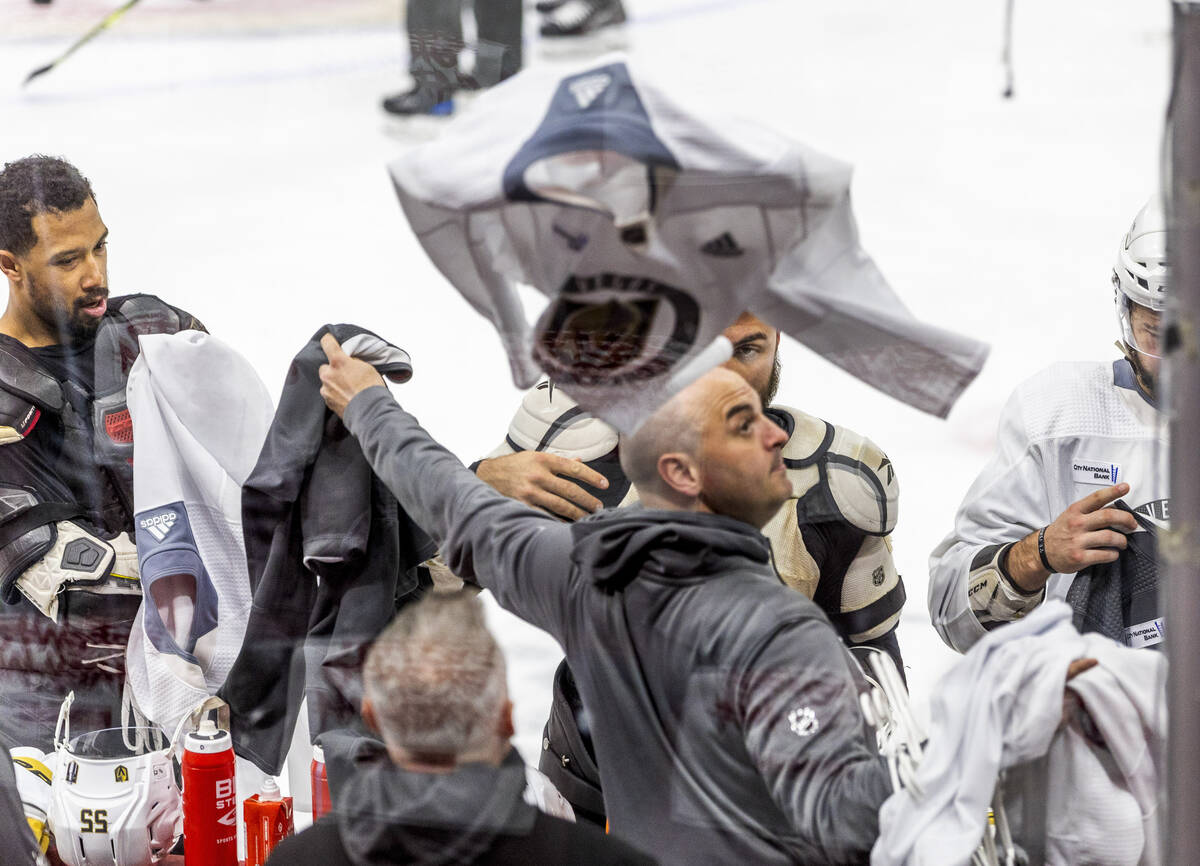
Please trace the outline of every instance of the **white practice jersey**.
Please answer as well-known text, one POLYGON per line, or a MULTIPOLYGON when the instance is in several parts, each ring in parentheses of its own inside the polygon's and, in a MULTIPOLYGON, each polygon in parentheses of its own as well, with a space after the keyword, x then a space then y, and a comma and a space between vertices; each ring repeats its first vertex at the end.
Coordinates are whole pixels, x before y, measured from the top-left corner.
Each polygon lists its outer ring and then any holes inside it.
POLYGON ((196 330, 174 334, 141 337, 141 354, 130 372, 127 395, 136 438, 134 472, 135 531, 144 597, 131 633, 127 655, 128 681, 145 716, 169 731, 200 702, 221 687, 241 647, 252 600, 242 532, 241 487, 255 465, 274 414, 269 393, 247 361, 215 337, 196 330))
POLYGON ((526 70, 483 95, 436 140, 408 152, 389 167, 402 205, 423 247, 448 280, 500 332, 518 387, 532 387, 544 370, 583 406, 626 432, 674 391, 730 356, 722 331, 747 309, 874 387, 925 411, 944 416, 981 367, 988 349, 980 342, 920 322, 907 310, 861 246, 850 203, 850 166, 754 124, 713 115, 709 108, 686 107, 637 73, 633 62, 617 56, 564 77, 552 70, 526 70), (515 287, 532 285, 551 301, 532 328, 515 287))
MULTIPOLYGON (((987 629, 1021 614, 997 615, 996 606, 985 604, 999 578, 994 569, 983 568, 1002 548, 1049 524, 1071 504, 1102 487, 1125 481, 1131 488, 1124 500, 1130 508, 1164 526, 1169 518, 1168 477, 1166 469, 1166 420, 1137 389, 1129 362, 1080 362, 1055 364, 1017 387, 1001 415, 996 452, 968 491, 956 515, 954 529, 931 553, 928 603, 933 625, 951 647, 964 652, 986 633, 987 629)), ((1044 597, 1065 598, 1074 574, 1052 574, 1044 597)), ((1041 602, 1039 596, 1030 599, 1030 604, 1041 602)))

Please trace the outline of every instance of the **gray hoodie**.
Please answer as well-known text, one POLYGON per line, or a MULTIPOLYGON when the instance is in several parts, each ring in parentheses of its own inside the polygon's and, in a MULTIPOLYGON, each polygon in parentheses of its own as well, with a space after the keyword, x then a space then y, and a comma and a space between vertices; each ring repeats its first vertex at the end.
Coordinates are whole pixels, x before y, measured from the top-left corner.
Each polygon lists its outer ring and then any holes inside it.
POLYGON ((607 510, 574 524, 565 524, 492 491, 433 440, 380 387, 355 396, 344 416, 372 466, 418 524, 440 541, 443 558, 454 573, 492 590, 501 605, 555 637, 563 647, 594 722, 593 736, 612 831, 668 863, 865 863, 878 830, 878 808, 892 789, 858 709, 858 680, 829 620, 811 601, 781 585, 770 563, 769 543, 756 529, 732 518, 710 514, 642 509, 607 510))

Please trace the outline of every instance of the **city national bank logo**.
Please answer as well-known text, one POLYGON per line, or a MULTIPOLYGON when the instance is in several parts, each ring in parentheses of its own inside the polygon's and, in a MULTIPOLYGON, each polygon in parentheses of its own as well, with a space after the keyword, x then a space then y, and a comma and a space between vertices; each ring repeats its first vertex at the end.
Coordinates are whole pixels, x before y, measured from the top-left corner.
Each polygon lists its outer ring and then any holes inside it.
POLYGON ((653 379, 670 371, 694 346, 698 332, 699 309, 694 299, 683 291, 648 278, 605 273, 586 277, 570 276, 553 303, 542 316, 533 350, 534 358, 545 371, 559 383, 610 386, 653 379))
POLYGON ((140 521, 140 526, 154 537, 159 542, 163 541, 177 520, 178 516, 174 511, 168 511, 151 516, 140 521))
POLYGON ((1072 463, 1073 480, 1077 483, 1104 486, 1116 484, 1125 479, 1119 464, 1115 464, 1105 461, 1095 461, 1079 460, 1072 463))

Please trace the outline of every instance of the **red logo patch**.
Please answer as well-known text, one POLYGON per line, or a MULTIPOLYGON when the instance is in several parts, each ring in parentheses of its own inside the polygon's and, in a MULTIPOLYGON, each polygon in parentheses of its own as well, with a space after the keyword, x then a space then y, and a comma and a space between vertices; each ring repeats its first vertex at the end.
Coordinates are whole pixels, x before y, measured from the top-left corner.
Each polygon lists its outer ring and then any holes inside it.
POLYGON ((106 433, 112 441, 121 444, 131 444, 133 440, 132 422, 128 409, 123 409, 105 415, 104 421, 106 433))

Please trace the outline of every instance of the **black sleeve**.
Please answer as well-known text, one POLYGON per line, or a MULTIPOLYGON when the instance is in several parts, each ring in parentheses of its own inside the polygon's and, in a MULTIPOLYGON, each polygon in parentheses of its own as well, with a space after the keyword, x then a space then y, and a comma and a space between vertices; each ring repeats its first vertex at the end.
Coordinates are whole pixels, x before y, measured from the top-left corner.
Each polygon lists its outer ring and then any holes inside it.
MULTIPOLYGON (((826 613, 838 634, 847 645, 851 645, 850 636, 869 629, 873 621, 877 624, 893 614, 896 600, 889 595, 859 610, 842 612, 842 604, 844 581, 850 565, 858 554, 867 534, 845 522, 832 521, 813 524, 801 524, 800 530, 805 546, 817 565, 820 575, 813 601, 826 613)), ((889 653, 902 673, 903 663, 895 626, 885 634, 857 645, 874 646, 889 653)), ((903 590, 900 583, 898 596, 902 604, 903 590)))

